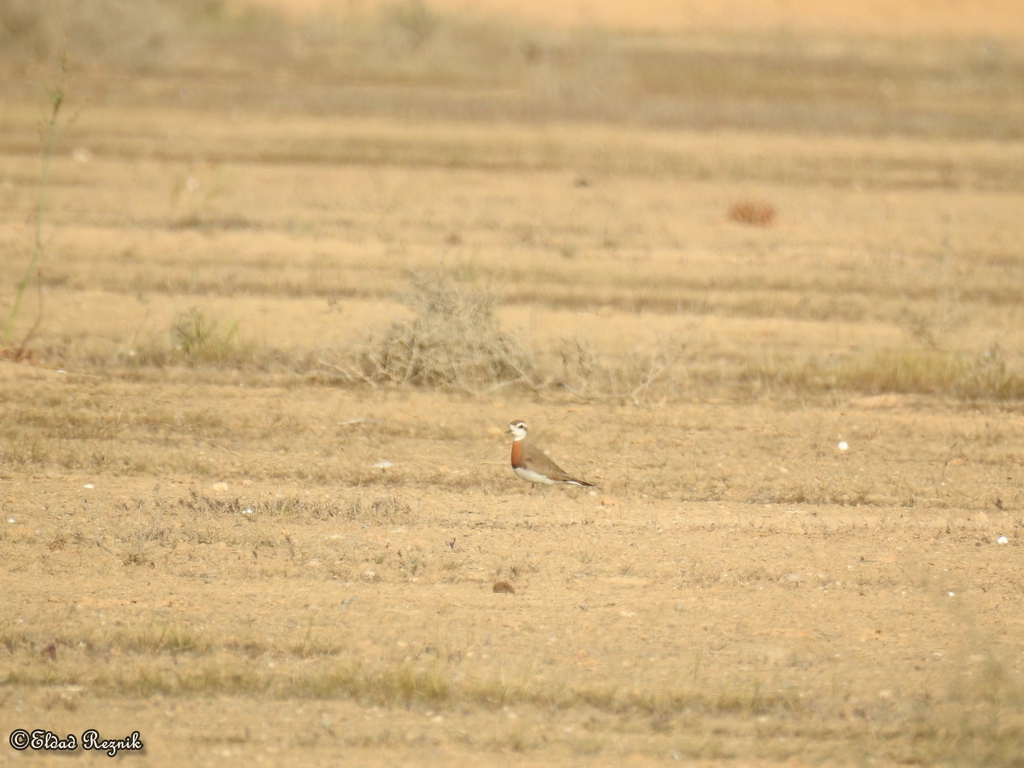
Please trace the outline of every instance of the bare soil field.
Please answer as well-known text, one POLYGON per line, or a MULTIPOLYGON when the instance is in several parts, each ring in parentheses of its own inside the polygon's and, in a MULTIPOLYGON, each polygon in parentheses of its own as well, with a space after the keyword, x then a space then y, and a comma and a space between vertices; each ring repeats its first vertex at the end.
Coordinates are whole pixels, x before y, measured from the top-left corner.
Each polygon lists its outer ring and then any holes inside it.
POLYGON ((648 37, 480 18, 470 23, 418 4, 394 5, 346 26, 201 10, 183 17, 157 1, 141 21, 128 4, 116 20, 160 44, 118 48, 115 22, 67 11, 73 64, 62 82, 51 28, 21 3, 0 3, 9 45, 0 65, 0 507, 0 764, 67 765, 67 754, 10 746, 16 729, 119 739, 138 731, 147 765, 903 765, 1024 766, 1024 90, 1024 58, 1013 42, 832 37, 808 27, 788 44, 715 28, 648 37), (510 471, 507 425, 521 418, 555 461, 597 487, 530 489, 510 471))

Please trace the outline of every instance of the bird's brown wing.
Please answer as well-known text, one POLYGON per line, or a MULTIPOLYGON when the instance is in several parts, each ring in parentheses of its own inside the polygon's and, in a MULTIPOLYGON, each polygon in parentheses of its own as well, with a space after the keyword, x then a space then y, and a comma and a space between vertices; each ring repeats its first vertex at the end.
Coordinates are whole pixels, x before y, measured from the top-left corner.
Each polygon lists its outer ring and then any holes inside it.
POLYGON ((558 465, 539 449, 527 442, 522 448, 522 463, 534 470, 547 476, 557 482, 569 482, 584 486, 591 486, 593 485, 574 477, 562 470, 558 465))

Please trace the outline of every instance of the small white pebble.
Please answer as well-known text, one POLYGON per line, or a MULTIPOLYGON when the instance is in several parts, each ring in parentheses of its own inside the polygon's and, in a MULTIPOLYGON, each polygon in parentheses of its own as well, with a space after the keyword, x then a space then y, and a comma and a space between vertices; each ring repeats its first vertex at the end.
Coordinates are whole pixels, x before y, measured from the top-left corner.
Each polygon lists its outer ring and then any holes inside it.
POLYGON ((248 508, 242 511, 243 516, 244 515, 252 515, 254 512, 252 508, 248 508))
POLYGON ((14 518, 8 518, 7 522, 10 524, 12 524, 16 523, 16 519, 14 518))
POLYGON ((848 450, 848 443, 845 441, 840 441, 838 444, 838 448, 840 451, 844 451, 848 450))
POLYGON ((949 591, 948 594, 949 597, 953 597, 955 596, 955 592, 951 591, 949 591))
POLYGON ((996 541, 998 545, 999 544, 1004 545, 1008 543, 1008 538, 1005 536, 999 536, 996 541))
POLYGON ((391 461, 383 460, 379 461, 372 465, 372 468, 377 469, 386 469, 392 467, 393 463, 391 461))
POLYGON ((94 489, 95 485, 91 483, 87 483, 85 484, 84 484, 83 488, 88 489, 94 489))

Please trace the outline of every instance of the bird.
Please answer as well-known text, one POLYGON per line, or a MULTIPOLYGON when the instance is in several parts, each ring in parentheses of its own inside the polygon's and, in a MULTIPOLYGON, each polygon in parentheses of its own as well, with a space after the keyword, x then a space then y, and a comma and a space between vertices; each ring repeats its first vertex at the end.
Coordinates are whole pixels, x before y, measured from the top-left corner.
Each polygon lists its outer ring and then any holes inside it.
POLYGON ((571 476, 562 469, 542 451, 527 440, 527 425, 522 419, 510 422, 509 431, 513 437, 511 452, 511 466, 516 475, 520 478, 535 484, 553 485, 564 484, 593 488, 593 484, 571 476))

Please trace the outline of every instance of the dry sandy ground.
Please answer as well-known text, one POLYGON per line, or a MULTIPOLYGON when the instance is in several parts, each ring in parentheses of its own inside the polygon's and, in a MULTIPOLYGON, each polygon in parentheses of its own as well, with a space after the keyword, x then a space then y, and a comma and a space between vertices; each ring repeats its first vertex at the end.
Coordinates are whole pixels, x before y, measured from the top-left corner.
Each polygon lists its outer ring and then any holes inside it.
MULTIPOLYGON (((53 194, 52 275, 38 349, 65 367, 3 364, 0 380, 3 431, 3 725, 78 734, 92 726, 113 737, 140 730, 149 763, 392 764, 643 764, 685 760, 711 764, 1012 763, 1021 743, 1023 419, 1018 404, 916 395, 865 395, 707 384, 711 372, 768 364, 761 354, 800 361, 829 350, 870 357, 876 349, 916 347, 892 284, 919 285, 922 323, 943 316, 943 253, 928 250, 950 232, 945 211, 978 210, 953 226, 988 257, 963 266, 960 325, 932 327, 941 340, 979 355, 995 342, 1019 349, 1019 305, 997 288, 1017 275, 1015 197, 1008 192, 905 190, 885 198, 853 188, 715 181, 689 186, 655 176, 607 177, 581 192, 572 173, 285 165, 224 161, 217 167, 113 157, 61 164, 53 194), (509 250, 547 270, 521 285, 508 273, 502 320, 542 349, 567 334, 588 339, 609 358, 677 336, 688 344, 664 387, 578 399, 554 390, 466 395, 324 386, 331 378, 274 366, 124 367, 163 344, 176 313, 197 305, 270 350, 327 352, 404 311, 390 299, 408 267, 430 268, 453 230, 466 250, 453 269, 499 264, 509 250), (595 493, 555 489, 531 499, 507 466, 506 424, 524 417, 558 462, 600 485, 595 493), (818 222, 749 230, 724 219, 727 203, 753 188, 787 211, 813 209, 818 222), (219 174, 228 186, 197 209, 208 221, 260 221, 237 230, 180 226, 194 212, 171 194, 179 177, 210 184, 219 174), (614 200, 631 211, 617 246, 594 249, 588 244, 614 200), (616 297, 657 295, 666 273, 680 281, 647 312, 615 310, 616 297), (558 306, 588 273, 609 307, 558 306), (673 311, 673 290, 705 292, 704 315, 673 311), (877 242, 908 254, 870 278, 877 242), (812 245, 845 237, 862 256, 812 245), (575 212, 576 229, 559 229, 559 209, 575 212), (850 281, 861 285, 849 306, 836 303, 850 281), (512 584, 515 594, 492 592, 498 580, 512 584), (569 245, 588 257, 553 256, 569 245), (830 266, 807 267, 825 251, 830 266)), ((6 188, 14 208, 31 205, 31 158, 18 158, 26 181, 6 188)), ((24 241, 23 222, 6 223, 11 253, 24 241)), ((770 155, 773 140, 748 137, 742 145, 770 155)))
POLYGON ((513 398, 483 401, 424 394, 358 394, 316 388, 247 390, 189 380, 127 384, 71 374, 39 374, 7 366, 3 386, 10 420, 16 389, 26 418, 41 419, 47 403, 66 398, 117 423, 93 448, 167 469, 156 473, 65 470, 9 474, 4 483, 5 655, 4 725, 78 733, 91 726, 112 735, 140 730, 150 763, 387 764, 637 764, 679 760, 848 764, 1004 760, 1018 750, 1021 648, 1021 525, 1020 508, 1019 478, 1024 421, 1016 412, 887 397, 829 405, 702 404, 647 409, 513 398), (528 418, 559 461, 601 485, 596 493, 555 490, 531 500, 505 465, 507 441, 498 430, 509 413, 528 418), (156 402, 175 414, 146 426, 156 402), (515 595, 491 591, 498 580, 513 584, 515 595), (819 492, 841 503, 803 500, 819 492))
MULTIPOLYGON (((1020 401, 1024 319, 1024 145, 1014 140, 664 129, 641 125, 456 120, 187 106, 181 81, 150 78, 132 86, 154 94, 146 109, 99 101, 81 114, 56 157, 47 199, 43 291, 29 291, 15 340, 39 317, 26 363, 0 362, 0 726, 79 735, 89 727, 112 739, 139 731, 147 765, 876 765, 1021 766, 1024 740, 1024 418, 1020 401), (358 382, 352 352, 374 348, 365 335, 424 309, 399 302, 414 272, 501 296, 495 322, 534 359, 536 381, 476 393, 358 382), (509 470, 507 422, 521 417, 558 463, 599 486, 532 494, 509 470), (770 227, 747 226, 728 217, 736 201, 769 203, 778 215, 770 227), (201 346, 180 322, 201 316, 209 323, 201 346)), ((39 184, 38 106, 23 100, 0 109, 0 271, 6 309, 31 253, 39 184)), ((0 764, 68 765, 64 755, 16 752, 0 742, 0 764)), ((1009 6, 989 3, 962 22, 988 30, 1009 6)), ((888 12, 866 4, 867 29, 888 12)), ((798 5, 764 5, 771 20, 798 5)))

